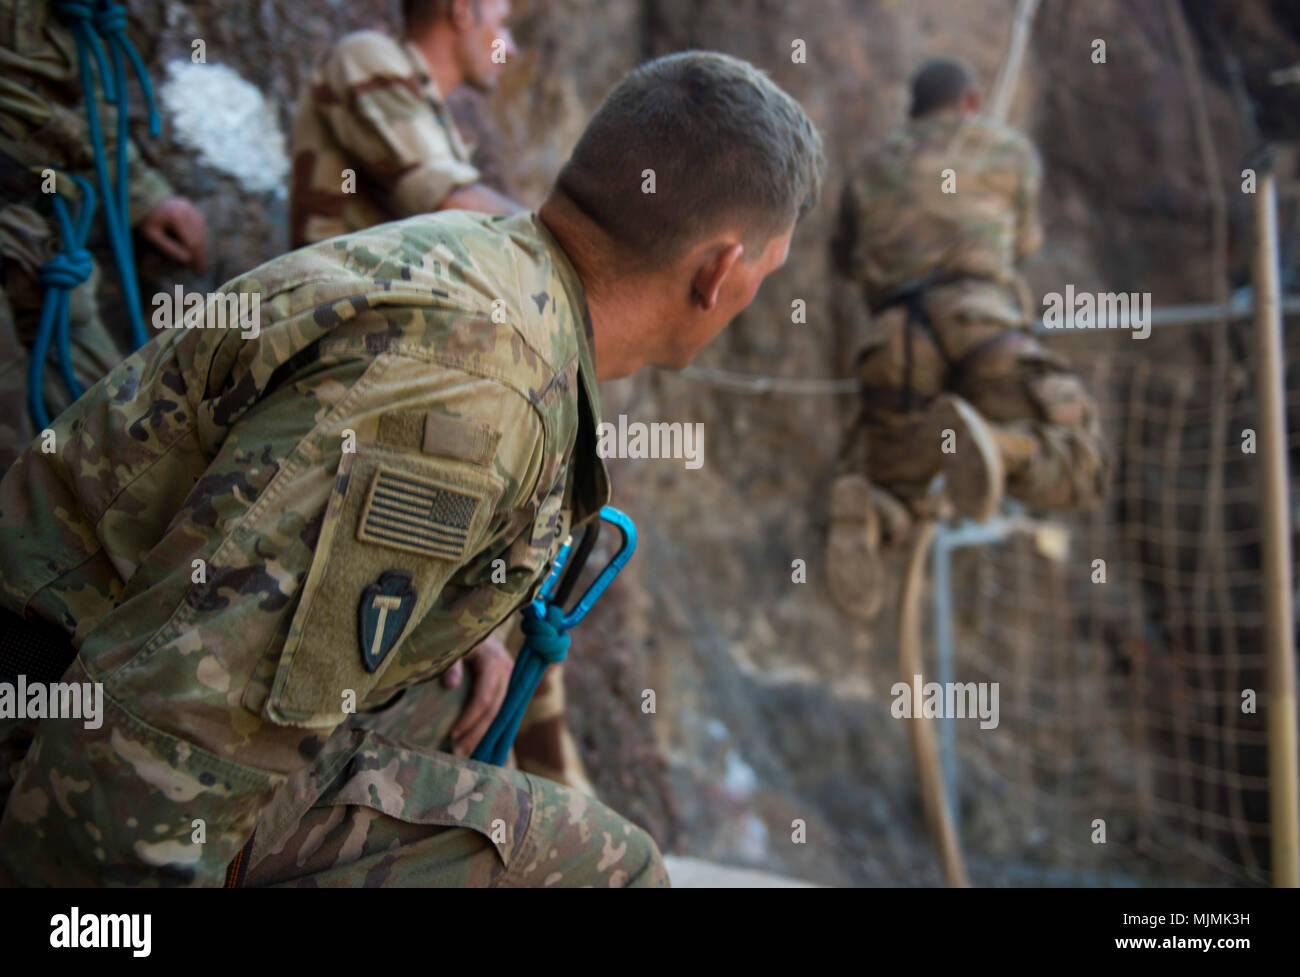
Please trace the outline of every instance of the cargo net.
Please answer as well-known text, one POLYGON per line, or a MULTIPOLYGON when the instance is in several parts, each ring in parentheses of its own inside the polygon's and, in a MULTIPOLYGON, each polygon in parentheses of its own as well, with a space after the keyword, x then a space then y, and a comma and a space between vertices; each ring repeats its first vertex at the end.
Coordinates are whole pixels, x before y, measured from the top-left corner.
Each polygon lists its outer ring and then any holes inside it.
MULTIPOLYGON (((976 884, 1266 884, 1270 881, 1263 590, 1259 507, 1260 454, 1247 453, 1259 424, 1252 326, 1161 326, 1145 341, 1121 332, 1074 334, 1053 346, 1066 354, 1096 394, 1116 459, 1109 500, 1092 514, 1034 517, 993 542, 952 551, 952 586, 947 605, 953 637, 945 672, 958 682, 999 682, 1000 725, 992 730, 966 719, 940 722, 941 754, 965 854, 976 884)), ((1300 335, 1292 328, 1286 351, 1293 512, 1300 438, 1300 335)), ((928 681, 946 666, 930 657, 928 681)), ((945 612, 941 593, 934 593, 936 613, 945 612)), ((926 644, 942 660, 943 642, 926 644)))

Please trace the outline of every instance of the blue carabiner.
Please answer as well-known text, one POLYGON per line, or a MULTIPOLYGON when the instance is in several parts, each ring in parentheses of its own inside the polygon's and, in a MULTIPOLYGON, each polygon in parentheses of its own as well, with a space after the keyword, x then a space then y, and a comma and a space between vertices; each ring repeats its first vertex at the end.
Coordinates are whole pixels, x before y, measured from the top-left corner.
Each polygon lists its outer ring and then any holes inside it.
POLYGON ((618 527, 623 535, 623 542, 619 551, 588 588, 571 613, 565 616, 559 606, 549 604, 572 550, 571 540, 565 541, 537 595, 524 609, 525 623, 525 635, 529 634, 530 625, 539 621, 547 623, 540 633, 550 632, 545 636, 550 649, 534 647, 534 637, 527 637, 513 669, 505 700, 471 758, 498 765, 504 764, 525 712, 549 664, 563 660, 568 646, 567 630, 581 621, 633 554, 636 543, 635 527, 630 518, 614 507, 604 506, 599 518, 618 527))
MULTIPOLYGON (((620 510, 607 504, 600 511, 599 518, 619 529, 623 540, 619 550, 588 588, 571 612, 563 615, 561 629, 567 631, 583 619, 633 555, 637 541, 636 529, 632 520, 620 510)), ((532 603, 532 610, 539 617, 546 617, 546 609, 562 575, 572 550, 571 538, 563 544, 557 555, 550 572, 532 603)))

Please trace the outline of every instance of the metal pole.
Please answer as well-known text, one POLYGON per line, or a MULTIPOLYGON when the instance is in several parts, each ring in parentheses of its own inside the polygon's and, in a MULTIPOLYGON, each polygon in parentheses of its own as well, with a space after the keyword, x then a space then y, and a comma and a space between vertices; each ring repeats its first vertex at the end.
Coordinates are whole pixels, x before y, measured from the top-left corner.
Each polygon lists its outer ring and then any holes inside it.
POLYGON ((1300 887, 1300 796, 1297 792, 1298 765, 1294 623, 1284 389, 1284 357, 1282 352, 1275 181, 1270 159, 1259 167, 1254 205, 1256 327, 1259 368, 1259 448, 1261 460, 1261 505, 1267 653, 1267 700, 1272 864, 1275 887, 1300 887))

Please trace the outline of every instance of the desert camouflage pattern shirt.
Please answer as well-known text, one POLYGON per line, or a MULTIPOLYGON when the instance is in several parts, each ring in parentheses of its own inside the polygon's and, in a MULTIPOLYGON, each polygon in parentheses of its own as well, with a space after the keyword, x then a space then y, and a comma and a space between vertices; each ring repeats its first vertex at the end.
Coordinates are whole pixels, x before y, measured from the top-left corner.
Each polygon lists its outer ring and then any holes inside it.
POLYGON ((1024 135, 989 118, 945 112, 910 121, 882 141, 868 147, 850 170, 842 204, 839 256, 843 268, 863 286, 868 304, 875 308, 894 290, 932 274, 977 276, 1001 284, 966 282, 943 288, 943 308, 930 310, 935 314, 958 313, 1013 322, 1024 321, 1011 289, 1021 289, 1016 264, 1039 247, 1043 238, 1037 209, 1042 167, 1037 151, 1024 135))
POLYGON ((479 175, 420 51, 410 43, 399 43, 378 31, 362 31, 341 39, 318 66, 299 104, 291 136, 292 170, 290 200, 291 242, 297 247, 399 218, 434 211, 452 191, 479 181, 479 175))
MULTIPOLYGON (((0 822, 0 876, 26 883, 216 884, 285 780, 347 754, 332 744, 346 722, 439 675, 532 596, 569 528, 595 516, 610 494, 606 472, 594 449, 599 410, 586 301, 573 266, 536 215, 491 216, 455 211, 388 224, 280 257, 227 284, 208 304, 242 294, 259 298, 259 329, 171 329, 132 355, 53 422, 57 451, 29 447, 0 484, 0 597, 5 607, 66 628, 80 652, 63 681, 104 683, 104 716, 97 730, 75 720, 43 720, 20 765, 0 822), (192 842, 200 818, 207 840, 192 842)), ((432 785, 449 797, 456 785, 432 785)))

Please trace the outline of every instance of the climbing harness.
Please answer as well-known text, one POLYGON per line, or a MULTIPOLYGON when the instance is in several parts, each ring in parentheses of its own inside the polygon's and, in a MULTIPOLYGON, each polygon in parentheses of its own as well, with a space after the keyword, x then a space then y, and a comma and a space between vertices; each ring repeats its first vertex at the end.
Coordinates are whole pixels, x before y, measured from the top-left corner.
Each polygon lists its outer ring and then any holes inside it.
POLYGON ((589 525, 566 575, 573 541, 568 539, 559 550, 551 570, 534 599, 524 607, 522 629, 525 635, 525 642, 513 669, 504 703, 472 757, 483 762, 504 765, 524 714, 548 666, 564 660, 570 643, 568 631, 584 618, 633 554, 636 544, 636 526, 625 513, 611 506, 603 506, 598 520, 589 525), (601 521, 610 523, 621 531, 623 539, 620 549, 587 589, 572 610, 566 613, 561 606, 571 593, 599 533, 601 521))
MULTIPOLYGON (((938 269, 928 274, 907 282, 889 291, 872 309, 872 316, 878 316, 898 305, 906 306, 907 316, 904 324, 903 381, 901 389, 884 389, 864 387, 861 393, 865 407, 876 406, 908 413, 926 408, 933 397, 919 397, 914 390, 913 375, 913 345, 915 328, 922 329, 936 348, 948 371, 947 388, 954 389, 965 371, 1011 337, 1024 337, 1025 330, 1015 325, 982 342, 955 360, 946 349, 925 304, 926 293, 932 288, 965 282, 983 282, 1003 286, 1007 284, 989 276, 948 272, 938 269)), ((859 356, 859 363, 868 354, 869 350, 859 356)))
MULTIPOLYGON (((118 272, 130 325, 133 349, 142 346, 149 338, 143 322, 130 228, 128 192, 129 105, 125 63, 129 61, 142 90, 148 111, 149 133, 156 138, 160 132, 160 121, 148 72, 137 50, 126 35, 127 9, 109 0, 53 0, 54 13, 73 32, 97 182, 110 246, 118 272), (105 100, 117 108, 116 185, 110 180, 96 96, 96 76, 105 100)), ((44 405, 44 366, 52 331, 57 335, 60 374, 73 400, 82 393, 73 373, 69 349, 68 290, 86 280, 91 273, 90 255, 83 249, 95 200, 86 181, 72 177, 87 196, 79 213, 76 239, 70 234, 64 205, 56 191, 53 206, 62 231, 63 251, 40 269, 40 281, 46 288, 41 324, 29 369, 29 411, 38 430, 49 424, 44 405)))

